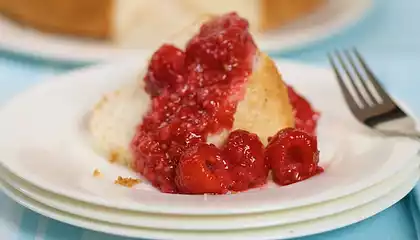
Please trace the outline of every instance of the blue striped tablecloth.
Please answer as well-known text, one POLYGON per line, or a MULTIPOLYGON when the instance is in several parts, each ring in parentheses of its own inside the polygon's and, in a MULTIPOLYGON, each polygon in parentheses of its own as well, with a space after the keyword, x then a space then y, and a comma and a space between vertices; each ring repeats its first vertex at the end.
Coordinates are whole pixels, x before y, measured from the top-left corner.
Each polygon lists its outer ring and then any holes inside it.
MULTIPOLYGON (((327 51, 337 48, 356 46, 361 50, 381 80, 391 93, 403 100, 410 106, 416 115, 420 117, 420 0, 377 0, 375 8, 371 14, 358 25, 327 40, 312 45, 300 50, 271 55, 323 66, 327 66, 325 55, 327 51)), ((302 238, 306 240, 334 239, 349 240, 359 239, 420 240, 420 183, 414 191, 397 204, 381 213, 362 222, 341 229, 318 235, 302 238)), ((46 218, 20 206, 0 192, 0 239, 11 240, 15 239, 22 240, 120 240, 127 238, 117 237, 85 230, 65 224, 46 218)), ((42 81, 47 77, 70 70, 77 67, 69 65, 41 61, 14 55, 4 51, 0 51, 0 104, 18 92, 42 81)))

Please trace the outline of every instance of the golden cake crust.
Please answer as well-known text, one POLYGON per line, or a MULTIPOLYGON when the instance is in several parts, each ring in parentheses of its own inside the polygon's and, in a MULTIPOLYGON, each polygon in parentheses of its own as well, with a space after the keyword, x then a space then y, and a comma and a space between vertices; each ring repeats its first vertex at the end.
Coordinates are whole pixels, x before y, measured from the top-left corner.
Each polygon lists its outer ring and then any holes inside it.
POLYGON ((267 138, 272 136, 283 128, 294 126, 294 117, 292 111, 292 107, 289 100, 287 87, 274 62, 264 53, 259 53, 256 67, 246 83, 246 93, 244 99, 239 102, 234 118, 235 117, 233 129, 243 129, 257 134, 265 146, 267 143, 267 138))
POLYGON ((113 8, 113 0, 0 0, 0 13, 10 18, 23 25, 33 27, 42 31, 55 33, 89 37, 94 38, 109 38, 111 34, 111 20, 113 8))
POLYGON ((260 16, 261 16, 259 28, 260 31, 263 32, 277 28, 292 21, 309 14, 316 10, 325 4, 326 0, 261 0, 260 10, 261 12, 260 16))

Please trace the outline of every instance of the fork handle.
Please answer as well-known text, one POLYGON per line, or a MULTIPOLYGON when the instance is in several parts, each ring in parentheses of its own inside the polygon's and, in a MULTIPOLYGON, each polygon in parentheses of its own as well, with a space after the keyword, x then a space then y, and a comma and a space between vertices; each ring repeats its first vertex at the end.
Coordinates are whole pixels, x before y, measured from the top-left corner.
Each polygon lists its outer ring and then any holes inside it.
POLYGON ((392 130, 383 130, 375 129, 375 132, 380 133, 378 134, 390 137, 405 137, 410 138, 414 140, 420 141, 420 133, 414 132, 407 132, 392 130))

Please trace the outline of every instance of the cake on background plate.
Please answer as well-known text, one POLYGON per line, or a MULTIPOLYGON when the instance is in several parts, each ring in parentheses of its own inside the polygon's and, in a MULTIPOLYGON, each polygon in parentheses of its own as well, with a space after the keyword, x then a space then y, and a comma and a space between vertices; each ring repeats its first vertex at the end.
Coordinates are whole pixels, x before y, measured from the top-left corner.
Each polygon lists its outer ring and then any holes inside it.
POLYGON ((79 37, 107 40, 121 47, 141 47, 154 48, 169 40, 173 41, 174 35, 178 45, 183 45, 191 34, 190 32, 181 35, 177 34, 184 28, 199 20, 204 20, 203 16, 210 14, 220 14, 232 11, 236 11, 250 22, 252 32, 264 32, 276 29, 292 21, 309 14, 323 5, 326 0, 231 0, 227 1, 219 0, 207 1, 185 0, 92 0, 85 1, 80 0, 0 0, 0 14, 21 24, 44 32, 69 35, 79 37))

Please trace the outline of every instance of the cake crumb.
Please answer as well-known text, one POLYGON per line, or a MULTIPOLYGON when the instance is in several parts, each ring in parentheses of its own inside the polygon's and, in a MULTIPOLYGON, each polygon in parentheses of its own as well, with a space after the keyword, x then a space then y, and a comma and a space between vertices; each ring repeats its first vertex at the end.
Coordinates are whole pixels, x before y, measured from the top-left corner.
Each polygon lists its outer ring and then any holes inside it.
POLYGON ((142 182, 140 181, 142 180, 133 178, 130 177, 124 178, 120 176, 118 176, 118 178, 113 182, 116 184, 127 187, 131 188, 132 187, 142 182))
POLYGON ((101 109, 103 105, 107 102, 108 102, 108 98, 107 96, 103 96, 100 100, 95 106, 94 109, 97 110, 101 109))
POLYGON ((93 172, 93 176, 96 177, 101 177, 102 175, 102 174, 99 169, 95 169, 93 172))
POLYGON ((118 160, 119 156, 119 152, 116 150, 112 150, 109 157, 109 162, 112 163, 116 163, 118 160))

